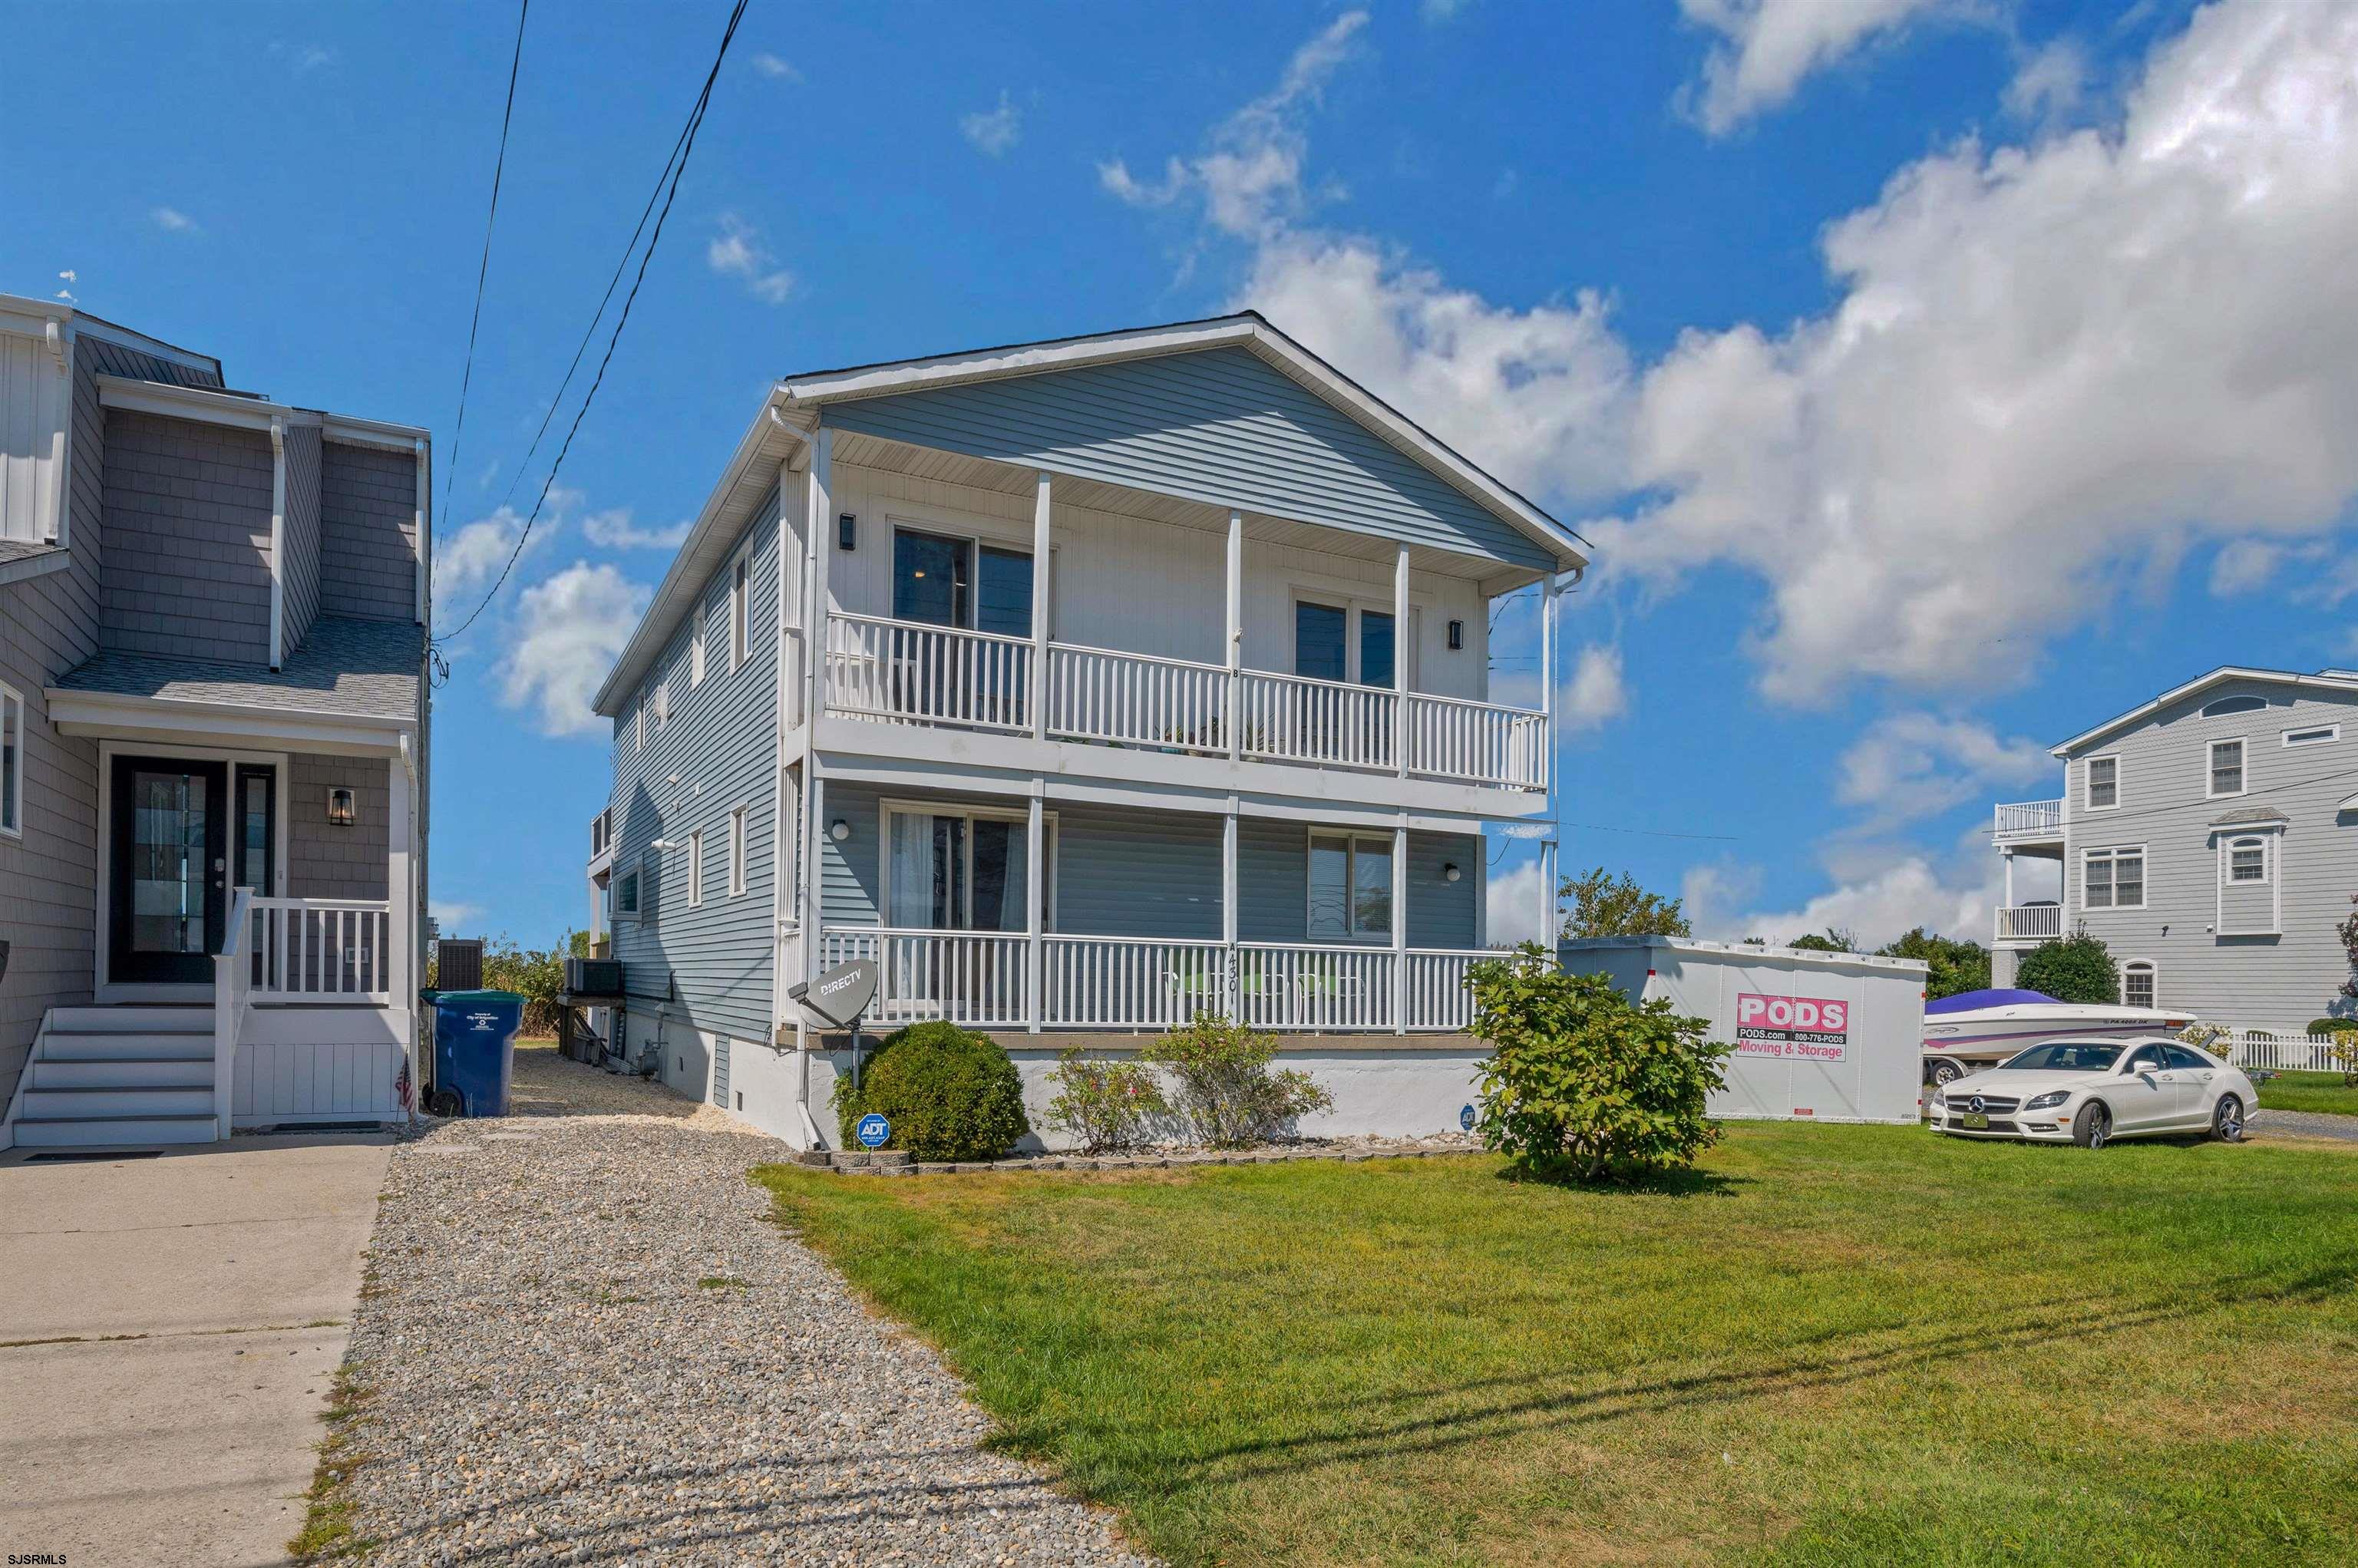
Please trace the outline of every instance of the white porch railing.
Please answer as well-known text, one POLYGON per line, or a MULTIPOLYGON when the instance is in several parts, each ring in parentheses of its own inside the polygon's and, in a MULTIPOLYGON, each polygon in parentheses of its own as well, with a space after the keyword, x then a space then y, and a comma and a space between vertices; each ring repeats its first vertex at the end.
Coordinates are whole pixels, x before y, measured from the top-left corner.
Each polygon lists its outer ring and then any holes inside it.
POLYGON ((2000 838, 2030 835, 2060 835, 2062 826, 2063 800, 2050 800, 1996 805, 1994 832, 2000 838))
POLYGON ((2344 1071, 2344 1067, 2335 1054, 2336 1047, 2358 1042, 2350 1034, 2293 1034, 2257 1030, 2233 1030, 2226 1042, 2213 1047, 2236 1066, 2282 1071, 2344 1071))
POLYGON ((1413 692, 1407 698, 1407 767, 1412 773, 1538 791, 1547 787, 1547 717, 1537 711, 1413 692))
POLYGON ((823 933, 821 968, 860 958, 871 958, 879 965, 879 984, 870 1015, 876 1022, 894 1025, 936 1019, 973 1026, 1020 1027, 1028 1024, 1028 939, 1022 935, 908 930, 869 927, 827 927, 823 933))
POLYGON ((385 1006, 391 1004, 394 979, 388 901, 350 901, 255 897, 247 921, 233 923, 233 931, 250 925, 252 995, 256 1003, 329 1001, 385 1006))
POLYGON ((2021 940, 2043 940, 2061 937, 2063 912, 2060 904, 2045 903, 2017 906, 1997 906, 1995 937, 1997 941, 2021 940))
POLYGON ((1224 666, 1066 644, 1051 644, 1047 730, 1057 737, 1176 748, 1195 752, 1225 752, 1228 743, 1224 723, 1229 673, 1224 666))
POLYGON ((1390 689, 1260 671, 1244 671, 1239 679, 1239 719, 1242 751, 1250 756, 1315 764, 1380 769, 1394 767, 1398 695, 1390 689))
POLYGON ((1011 730, 1030 730, 1033 645, 1029 639, 837 611, 828 614, 826 664, 827 709, 875 719, 1011 730))
MULTIPOLYGON (((1471 1022, 1472 1002, 1464 982, 1472 965, 1499 955, 1473 950, 1392 950, 1387 947, 1250 943, 1230 948, 1217 942, 1047 934, 1040 938, 1037 1021, 1045 1029, 1162 1030, 1184 1024, 1201 1011, 1225 1014, 1259 1029, 1288 1032, 1461 1032, 1471 1022)), ((870 1017, 881 1026, 939 1018, 977 1026, 1028 1029, 1033 1020, 1030 939, 1021 935, 829 925, 821 933, 819 968, 865 957, 880 963, 880 987, 870 1017)))

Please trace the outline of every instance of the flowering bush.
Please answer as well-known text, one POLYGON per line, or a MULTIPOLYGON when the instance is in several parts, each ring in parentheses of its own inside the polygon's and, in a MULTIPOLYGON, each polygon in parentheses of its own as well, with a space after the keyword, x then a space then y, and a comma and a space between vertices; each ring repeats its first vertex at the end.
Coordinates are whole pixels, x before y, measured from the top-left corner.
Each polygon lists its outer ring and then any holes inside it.
POLYGON ((1095 1153, 1134 1146, 1146 1141, 1152 1123, 1169 1110, 1153 1069, 1142 1063, 1086 1058, 1078 1049, 1063 1052, 1048 1079, 1059 1091, 1047 1108, 1047 1125, 1068 1133, 1087 1152, 1095 1153))
POLYGON ((1233 1146, 1276 1138, 1302 1115, 1332 1108, 1332 1097, 1301 1070, 1270 1070, 1277 1050, 1275 1039, 1217 1014, 1203 1013, 1184 1029, 1172 1030, 1146 1050, 1144 1060, 1170 1070, 1174 1087, 1174 1107, 1200 1142, 1213 1146, 1233 1146))

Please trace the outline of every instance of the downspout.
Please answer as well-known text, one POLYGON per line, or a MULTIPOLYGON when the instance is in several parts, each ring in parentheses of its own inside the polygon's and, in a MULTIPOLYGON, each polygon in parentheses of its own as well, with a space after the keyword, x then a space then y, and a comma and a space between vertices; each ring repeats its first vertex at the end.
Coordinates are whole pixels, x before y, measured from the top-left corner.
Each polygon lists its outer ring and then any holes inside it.
POLYGON ((269 612, 269 667, 274 673, 281 669, 285 656, 284 619, 286 475, 284 447, 285 420, 274 416, 269 428, 273 455, 273 486, 270 544, 271 548, 269 612))
MULTIPOLYGON (((787 837, 784 747, 790 696, 784 656, 788 631, 783 567, 786 539, 787 483, 794 470, 792 455, 780 464, 778 485, 778 602, 773 713, 773 1046, 785 1026, 784 944, 781 933, 786 903, 791 899, 797 911, 798 952, 806 956, 812 935, 802 915, 802 886, 809 872, 805 861, 813 849, 807 832, 787 837), (793 878, 781 874, 779 845, 795 845, 793 878)), ((793 1021, 797 1064, 795 1110, 809 1151, 825 1147, 810 1109, 810 1046, 807 1023, 797 1008, 793 1021)), ((801 447, 806 465, 816 449, 815 433, 787 422, 779 412, 774 395, 766 411, 773 427, 801 447)), ((818 546, 818 522, 806 504, 803 545, 805 604, 814 568, 812 559, 818 546)), ((817 657, 813 628, 802 626, 804 659, 795 676, 801 683, 817 657)), ((798 800, 796 816, 798 823, 808 816, 798 800)), ((810 768, 806 761, 803 787, 807 791, 810 768)))

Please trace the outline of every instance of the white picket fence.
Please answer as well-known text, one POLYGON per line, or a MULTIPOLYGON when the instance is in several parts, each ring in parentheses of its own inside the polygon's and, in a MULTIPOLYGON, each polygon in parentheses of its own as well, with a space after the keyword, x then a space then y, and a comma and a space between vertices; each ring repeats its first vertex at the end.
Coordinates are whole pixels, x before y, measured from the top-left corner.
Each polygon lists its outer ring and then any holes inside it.
POLYGON ((2278 1071, 2344 1071, 2335 1054, 2336 1046, 2355 1043, 2348 1033, 2293 1034, 2260 1030, 2235 1030, 2212 1048, 2215 1054, 2223 1054, 2231 1064, 2243 1067, 2278 1071))

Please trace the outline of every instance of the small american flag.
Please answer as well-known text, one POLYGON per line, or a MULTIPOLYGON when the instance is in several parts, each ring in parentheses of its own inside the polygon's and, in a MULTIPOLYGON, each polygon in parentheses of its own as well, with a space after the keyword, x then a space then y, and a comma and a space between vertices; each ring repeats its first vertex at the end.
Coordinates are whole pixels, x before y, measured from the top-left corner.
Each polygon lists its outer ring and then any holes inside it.
POLYGON ((400 1064, 395 1085, 397 1099, 402 1109, 408 1111, 414 1108, 414 1090, 407 1061, 404 1059, 400 1064))

